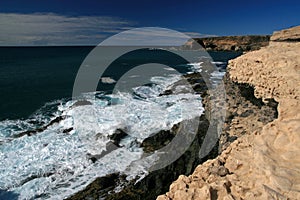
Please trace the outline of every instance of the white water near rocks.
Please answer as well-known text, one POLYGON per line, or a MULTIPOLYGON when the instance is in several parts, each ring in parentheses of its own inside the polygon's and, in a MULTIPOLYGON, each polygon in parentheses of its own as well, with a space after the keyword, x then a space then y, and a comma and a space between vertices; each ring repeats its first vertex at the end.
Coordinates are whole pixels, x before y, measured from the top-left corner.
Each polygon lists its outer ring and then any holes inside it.
MULTIPOLYGON (((143 151, 138 144, 149 136, 162 130, 168 130, 181 121, 194 118, 201 115, 204 110, 201 103, 200 95, 188 93, 159 96, 159 94, 180 78, 179 74, 168 77, 152 77, 153 86, 144 86, 133 88, 135 95, 127 93, 118 93, 109 95, 104 98, 96 98, 94 93, 86 94, 86 97, 91 96, 89 99, 90 105, 73 106, 76 100, 67 101, 63 100, 53 102, 46 105, 58 108, 47 117, 40 113, 36 114, 33 119, 23 120, 8 120, 0 122, 0 189, 14 192, 18 194, 20 199, 61 199, 69 196, 84 188, 96 178, 115 172, 125 173, 132 162, 141 158, 143 151), (113 134, 116 129, 126 130, 127 136, 120 142, 120 146, 94 162, 89 159, 87 155, 98 155, 106 151, 106 146, 110 141, 109 136, 113 134), (35 135, 12 138, 19 133, 39 127, 31 121, 47 124, 58 116, 65 116, 59 123, 55 123, 35 135), (63 131, 70 128, 68 133, 63 131)), ((135 172, 130 171, 130 178, 146 175, 147 171, 138 165, 135 172)), ((195 63, 192 71, 201 72, 201 63, 195 63)), ((219 80, 223 73, 212 74, 213 78, 219 80)))

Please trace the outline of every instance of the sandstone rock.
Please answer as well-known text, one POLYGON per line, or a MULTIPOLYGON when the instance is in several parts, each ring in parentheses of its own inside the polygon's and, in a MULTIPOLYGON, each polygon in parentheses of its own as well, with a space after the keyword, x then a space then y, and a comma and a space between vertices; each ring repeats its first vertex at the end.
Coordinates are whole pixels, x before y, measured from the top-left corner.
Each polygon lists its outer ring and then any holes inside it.
MULTIPOLYGON (((207 161, 196 168, 193 174, 187 177, 190 183, 185 182, 185 188, 178 189, 177 184, 181 181, 176 181, 171 185, 170 191, 158 198, 163 199, 223 199, 300 199, 300 134, 300 56, 300 41, 297 39, 300 34, 300 27, 296 27, 285 31, 275 32, 272 37, 272 41, 289 41, 287 42, 271 42, 269 46, 257 51, 247 53, 229 62, 229 70, 228 74, 231 80, 241 83, 251 85, 255 88, 254 95, 265 103, 272 97, 278 104, 278 118, 275 120, 265 125, 261 124, 256 121, 243 121, 241 117, 230 123, 232 128, 242 124, 239 128, 243 129, 248 126, 247 123, 252 123, 256 126, 262 127, 258 129, 245 129, 245 134, 232 143, 215 159, 207 161), (217 173, 220 168, 229 170, 225 173, 217 173), (202 192, 199 197, 197 191, 202 192)), ((236 106, 232 109, 238 109, 240 106, 236 106)), ((186 180, 180 176, 179 180, 186 180)))
POLYGON ((271 37, 270 40, 273 41, 300 41, 300 26, 296 26, 291 28, 279 31, 275 31, 271 37))

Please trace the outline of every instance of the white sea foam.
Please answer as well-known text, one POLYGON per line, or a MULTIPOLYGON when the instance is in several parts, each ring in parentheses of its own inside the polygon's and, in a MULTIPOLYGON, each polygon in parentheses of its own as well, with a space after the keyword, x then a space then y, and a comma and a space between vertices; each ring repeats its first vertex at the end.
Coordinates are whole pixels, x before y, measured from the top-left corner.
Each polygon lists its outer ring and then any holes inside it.
MULTIPOLYGON (((0 122, 0 189, 12 191, 20 195, 18 199, 31 199, 43 195, 42 199, 62 199, 83 189, 97 177, 105 176, 110 173, 119 172, 127 174, 129 180, 138 177, 142 178, 147 174, 147 170, 155 161, 158 157, 152 156, 150 162, 137 165, 134 161, 139 160, 144 153, 137 143, 142 141, 149 136, 162 130, 171 129, 173 125, 187 119, 192 119, 202 114, 204 110, 202 106, 200 96, 192 93, 181 93, 174 95, 159 95, 180 79, 180 75, 170 75, 166 77, 156 76, 151 78, 152 85, 133 88, 134 95, 127 93, 119 93, 105 96, 93 93, 83 95, 91 104, 75 106, 76 101, 58 101, 49 104, 51 113, 45 117, 43 108, 32 119, 24 120, 8 120, 0 122), (107 151, 106 146, 110 141, 109 137, 117 129, 125 130, 128 135, 120 143, 120 147, 101 157, 94 164, 87 155, 99 155, 107 151), (23 131, 32 130, 47 124, 58 116, 64 116, 63 120, 48 127, 43 131, 34 135, 12 138, 23 131), (64 130, 74 128, 65 134, 64 130), (31 123, 33 121, 40 123, 31 123)), ((214 83, 221 80, 225 73, 216 71, 211 74, 211 78, 214 83)), ((201 62, 187 65, 195 72, 202 72, 201 62)), ((181 91, 186 86, 178 85, 175 90, 181 91)))
POLYGON ((203 62, 199 62, 197 63, 191 63, 187 64, 193 72, 200 72, 198 73, 202 72, 202 66, 203 62))
MULTIPOLYGON (((216 68, 215 71, 211 72, 210 75, 210 79, 213 85, 215 86, 219 84, 222 80, 226 72, 224 71, 219 71, 219 68, 216 68)), ((192 72, 188 72, 188 74, 195 72, 200 73, 202 72, 202 66, 203 62, 199 62, 197 63, 191 63, 187 64, 192 72)), ((226 62, 212 62, 214 61, 210 62, 213 64, 220 65, 226 64, 226 62)), ((206 71, 205 69, 205 73, 208 73, 207 69, 206 71)))
POLYGON ((136 78, 141 76, 139 75, 132 75, 128 77, 132 78, 136 78))
POLYGON ((170 67, 166 67, 165 69, 164 67, 164 70, 169 71, 177 71, 175 69, 170 67))
POLYGON ((101 82, 107 84, 117 83, 116 82, 116 81, 110 77, 101 77, 101 82))
MULTIPOLYGON (((179 79, 179 76, 172 76, 168 78, 162 77, 153 77, 152 82, 156 84, 154 91, 144 90, 143 86, 135 89, 148 98, 140 99, 126 93, 111 94, 102 99, 90 99, 91 105, 72 106, 76 101, 69 101, 58 106, 55 116, 66 116, 63 120, 50 126, 45 130, 32 136, 25 136, 12 139, 11 136, 17 133, 36 128, 27 121, 18 120, 0 122, 0 136, 2 143, 0 147, 0 189, 13 191, 19 194, 20 199, 37 198, 38 195, 44 195, 43 198, 62 199, 84 188, 96 178, 114 172, 126 172, 131 163, 141 158, 143 151, 137 145, 133 145, 135 141, 140 141, 161 130, 168 130, 175 124, 185 119, 191 119, 202 114, 203 110, 200 96, 193 94, 185 94, 162 96, 158 96, 160 91, 179 79), (128 136, 120 143, 120 147, 100 158, 97 162, 93 163, 87 158, 88 154, 100 154, 106 151, 106 145, 109 141, 108 136, 113 134, 117 127, 126 130, 128 136), (63 133, 63 131, 72 127, 74 129, 68 133, 63 133), (107 99, 115 104, 107 105, 107 99)), ((142 165, 131 168, 130 177, 143 176, 148 172, 142 165)), ((47 119, 48 122, 56 117, 47 119)), ((94 94, 85 94, 89 96, 94 94)))
POLYGON ((226 64, 226 62, 216 61, 214 63, 214 61, 210 63, 217 65, 221 65, 226 64))

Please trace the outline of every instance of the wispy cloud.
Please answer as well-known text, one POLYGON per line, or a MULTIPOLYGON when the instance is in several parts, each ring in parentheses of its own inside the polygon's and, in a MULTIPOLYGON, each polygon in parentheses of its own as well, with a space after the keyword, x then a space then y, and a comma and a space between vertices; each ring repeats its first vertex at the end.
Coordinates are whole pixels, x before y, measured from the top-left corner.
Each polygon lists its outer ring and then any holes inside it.
POLYGON ((90 44, 95 45, 112 34, 132 28, 137 23, 113 17, 99 16, 67 16, 50 13, 19 14, 17 13, 0 13, 0 25, 1 29, 0 34, 0 46, 5 46, 18 45, 22 46, 27 45, 88 45, 90 44))
POLYGON ((203 34, 195 32, 182 32, 185 34, 193 38, 198 38, 213 37, 217 37, 217 35, 203 34))
POLYGON ((155 27, 146 27, 142 28, 137 28, 129 30, 126 31, 115 35, 109 38, 109 40, 105 40, 102 44, 103 45, 118 45, 143 46, 180 46, 185 44, 191 37, 190 35, 185 33, 186 32, 179 32, 175 30, 165 28, 155 27))
POLYGON ((174 30, 165 28, 155 27, 146 27, 142 28, 137 28, 128 30, 115 35, 104 41, 101 45, 122 45, 127 46, 125 45, 134 46, 181 46, 185 44, 189 40, 193 38, 214 37, 216 35, 201 34, 196 32, 181 32, 174 30))

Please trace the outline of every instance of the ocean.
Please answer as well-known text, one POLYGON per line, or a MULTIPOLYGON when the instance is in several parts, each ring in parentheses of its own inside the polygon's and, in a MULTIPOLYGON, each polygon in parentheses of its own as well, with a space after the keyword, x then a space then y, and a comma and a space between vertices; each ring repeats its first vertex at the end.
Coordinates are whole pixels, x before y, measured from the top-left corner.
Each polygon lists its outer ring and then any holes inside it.
MULTIPOLYGON (((61 199, 69 196, 81 190, 97 177, 116 172, 121 172, 127 175, 128 179, 145 176, 147 172, 143 167, 130 165, 143 156, 143 151, 140 145, 142 141, 153 134, 163 130, 170 130, 174 125, 186 120, 192 119, 204 113, 200 95, 192 92, 182 92, 182 86, 177 87, 179 92, 168 95, 160 95, 181 79, 179 75, 175 73, 173 68, 165 67, 163 73, 155 74, 147 80, 148 84, 131 86, 131 92, 124 91, 111 94, 112 86, 120 73, 122 66, 138 64, 140 59, 149 59, 149 50, 140 51, 138 56, 128 57, 115 62, 115 71, 108 71, 106 76, 99 81, 96 92, 83 94, 85 100, 72 99, 73 85, 80 66, 93 47, 0 47, 0 54, 0 170, 0 196, 16 199, 61 199), (126 130, 127 135, 119 142, 117 147, 105 155, 99 157, 100 153, 105 153, 116 130, 126 130), (100 158, 91 162, 90 155, 96 155, 100 158)), ((238 52, 208 52, 212 59, 211 63, 217 65, 216 70, 210 73, 210 79, 217 82, 221 80, 226 70, 227 61, 240 55, 238 52)), ((174 59, 164 56, 169 66, 181 68, 187 74, 201 72, 203 63, 199 57, 198 62, 173 65, 174 59)), ((120 88, 128 82, 136 83, 144 78, 141 73, 127 75, 131 81, 120 79, 120 88)))

